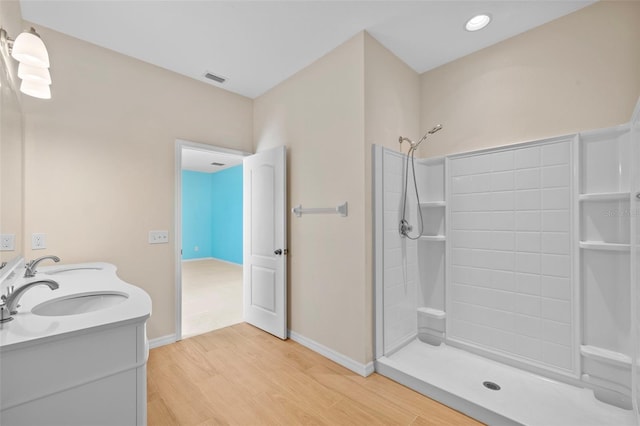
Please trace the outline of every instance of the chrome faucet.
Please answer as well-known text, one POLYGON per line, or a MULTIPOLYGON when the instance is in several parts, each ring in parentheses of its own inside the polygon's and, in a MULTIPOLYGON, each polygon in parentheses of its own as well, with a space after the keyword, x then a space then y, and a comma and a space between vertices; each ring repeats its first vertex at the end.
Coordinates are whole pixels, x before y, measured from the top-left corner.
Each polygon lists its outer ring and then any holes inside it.
POLYGON ((51 290, 55 290, 59 288, 59 284, 52 280, 46 279, 44 280, 40 280, 28 283, 14 290, 12 286, 5 295, 0 296, 1 303, 0 306, 0 322, 5 322, 13 319, 11 315, 17 314, 18 303, 20 299, 26 291, 35 286, 42 285, 47 285, 51 290))
POLYGON ((36 272, 36 267, 40 262, 44 260, 49 259, 53 260, 55 262, 59 262, 60 258, 56 256, 44 256, 39 258, 38 258, 29 262, 25 267, 25 271, 24 278, 30 278, 34 277, 37 271, 36 272))

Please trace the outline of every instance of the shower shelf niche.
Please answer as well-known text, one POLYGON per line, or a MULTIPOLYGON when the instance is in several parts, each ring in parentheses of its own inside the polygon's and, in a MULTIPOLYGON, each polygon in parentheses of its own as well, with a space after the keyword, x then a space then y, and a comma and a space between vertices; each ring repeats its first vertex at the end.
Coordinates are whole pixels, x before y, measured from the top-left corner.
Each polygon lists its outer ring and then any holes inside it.
POLYGON ((580 290, 583 302, 582 309, 583 327, 580 347, 581 379, 593 387, 595 396, 600 400, 624 408, 629 408, 631 389, 629 378, 631 367, 631 359, 628 355, 631 349, 631 337, 629 333, 631 322, 631 310, 618 308, 626 305, 631 296, 630 289, 630 242, 632 209, 630 189, 630 127, 626 125, 580 133, 580 193, 578 197, 579 210, 580 290))
POLYGON ((610 243, 599 241, 580 241, 578 246, 582 249, 593 250, 619 251, 630 251, 630 244, 610 243))
POLYGON ((421 202, 420 205, 422 208, 429 207, 445 207, 446 205, 446 201, 429 201, 425 202, 421 202))
POLYGON ((446 241, 446 236, 444 235, 423 235, 419 237, 420 242, 421 241, 436 242, 442 242, 446 241))
POLYGON ((579 201, 607 201, 620 200, 620 201, 628 199, 630 195, 630 192, 608 192, 604 193, 593 193, 579 194, 579 201))

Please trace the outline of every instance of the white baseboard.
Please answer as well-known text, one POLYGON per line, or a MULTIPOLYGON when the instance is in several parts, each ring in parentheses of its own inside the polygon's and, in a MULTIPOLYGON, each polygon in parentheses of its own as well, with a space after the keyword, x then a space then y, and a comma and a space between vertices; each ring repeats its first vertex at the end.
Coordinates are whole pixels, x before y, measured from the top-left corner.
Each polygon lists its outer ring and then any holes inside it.
POLYGON ((153 349, 162 346, 173 343, 177 341, 175 333, 170 335, 162 336, 157 338, 151 339, 149 341, 149 349, 153 349))
POLYGON ((180 261, 184 263, 189 262, 191 262, 205 260, 215 260, 220 262, 229 264, 234 265, 241 266, 244 264, 240 263, 233 262, 226 260, 222 259, 213 257, 203 257, 201 258, 183 259, 180 261))
POLYGON ((372 362, 365 364, 360 363, 319 343, 294 332, 288 329, 288 337, 294 341, 312 350, 346 368, 364 377, 368 376, 374 372, 374 363, 372 362))

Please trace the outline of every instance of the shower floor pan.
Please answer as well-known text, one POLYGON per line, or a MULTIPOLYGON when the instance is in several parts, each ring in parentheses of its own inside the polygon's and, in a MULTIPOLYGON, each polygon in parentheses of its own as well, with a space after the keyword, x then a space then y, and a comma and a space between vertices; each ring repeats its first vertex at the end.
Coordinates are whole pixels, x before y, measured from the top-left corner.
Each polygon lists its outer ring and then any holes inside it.
POLYGON ((577 387, 552 380, 499 363, 444 344, 437 347, 423 343, 416 339, 389 357, 382 357, 375 362, 377 372, 483 422, 493 425, 516 425, 547 426, 552 425, 571 426, 636 425, 635 417, 632 410, 625 410, 596 400, 591 390, 577 387), (500 385, 500 390, 489 389, 482 384, 488 381, 500 385))

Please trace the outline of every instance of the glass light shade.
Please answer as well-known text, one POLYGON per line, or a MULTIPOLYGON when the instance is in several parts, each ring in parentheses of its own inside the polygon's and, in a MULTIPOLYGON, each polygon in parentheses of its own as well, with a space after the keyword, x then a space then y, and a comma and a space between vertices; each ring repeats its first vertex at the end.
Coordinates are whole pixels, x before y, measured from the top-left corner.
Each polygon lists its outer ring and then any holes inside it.
POLYGON ((23 80, 28 80, 33 81, 39 83, 50 85, 52 83, 49 71, 47 68, 34 67, 25 63, 20 63, 18 69, 18 77, 23 80))
POLYGON ((39 83, 32 80, 23 80, 20 87, 21 92, 30 96, 35 97, 41 99, 51 99, 51 92, 49 84, 39 83))
POLYGON ((487 14, 481 14, 473 17, 466 22, 465 29, 468 31, 476 31, 481 29, 485 27, 489 24, 491 20, 491 16, 487 14))
POLYGON ((50 65, 48 52, 45 45, 38 35, 33 32, 24 32, 19 34, 13 44, 11 54, 12 57, 22 63, 36 67, 49 68, 50 65))

